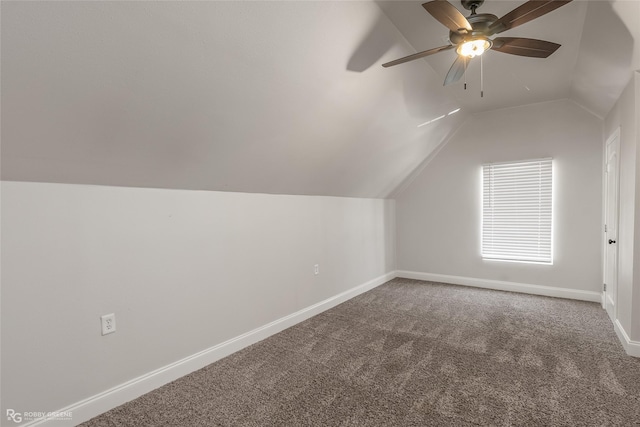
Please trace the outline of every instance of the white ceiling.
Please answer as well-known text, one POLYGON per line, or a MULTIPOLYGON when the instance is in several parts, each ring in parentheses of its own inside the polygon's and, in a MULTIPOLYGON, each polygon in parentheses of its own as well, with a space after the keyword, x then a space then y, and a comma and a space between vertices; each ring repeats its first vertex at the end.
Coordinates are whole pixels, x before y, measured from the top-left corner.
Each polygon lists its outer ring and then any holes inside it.
MULTIPOLYGON (((441 83, 453 59, 451 52, 386 69, 382 63, 442 44, 448 31, 423 10, 419 2, 247 2, 1 2, 2 179, 32 181, 209 190, 388 198, 474 112, 569 97, 602 117, 625 85, 624 73, 637 62, 638 31, 625 28, 637 22, 623 16, 636 8, 618 0, 597 5, 576 1, 503 35, 546 39, 564 45, 548 59, 531 59, 489 51, 485 63, 485 98, 479 98, 477 65, 468 70, 469 91, 459 85, 443 87, 441 83), (602 23, 584 28, 585 19, 602 23), (443 119, 419 126, 443 115, 443 119)), ((523 2, 487 0, 480 10, 500 16, 523 2)))
MULTIPOLYGON (((549 13, 511 30, 500 33, 498 37, 521 37, 547 40, 563 45, 547 59, 520 57, 489 50, 483 57, 484 74, 484 97, 480 98, 480 58, 473 59, 467 71, 467 91, 462 81, 447 88, 447 94, 454 96, 461 106, 471 112, 485 111, 556 99, 570 98, 600 117, 604 116, 613 105, 631 75, 631 60, 634 48, 633 37, 614 8, 614 2, 575 0, 549 13)), ((421 7, 422 1, 378 1, 379 5, 417 52, 448 44, 449 31, 421 7)), ((446 51, 424 58, 443 81, 456 56, 455 51, 446 51)), ((497 0, 486 0, 476 13, 490 13, 500 17, 521 5, 525 1, 497 0)), ((470 14, 458 0, 450 0, 466 17, 470 14)), ((634 13, 630 0, 617 1, 623 4, 626 13, 634 13)), ((410 62, 395 67, 410 67, 415 65, 410 62)), ((636 41, 635 50, 640 49, 636 41)))
POLYGON ((600 117, 605 117, 616 101, 629 80, 632 70, 640 70, 640 0, 616 0, 614 1, 595 1, 589 2, 578 58, 573 75, 570 98, 600 117))
MULTIPOLYGON (((464 90, 463 80, 447 88, 447 92, 456 98, 464 108, 472 112, 484 111, 568 97, 573 73, 578 54, 579 42, 587 4, 574 1, 536 20, 499 35, 507 37, 523 37, 547 40, 561 44, 561 48, 547 59, 528 58, 491 51, 482 56, 484 70, 484 97, 480 97, 480 57, 471 60, 467 71, 467 91, 464 90)), ((418 51, 448 44, 449 30, 437 21, 421 7, 421 2, 404 1, 400 2, 379 2, 384 12, 418 51)), ((455 50, 435 54, 425 59, 436 72, 442 83, 456 56, 455 50)), ((524 2, 521 1, 487 1, 476 12, 481 13, 491 13, 500 17, 524 2)), ((454 0, 453 4, 467 17, 470 13, 454 0)), ((395 67, 411 67, 413 63, 406 63, 395 67)))
POLYGON ((2 1, 2 178, 14 180, 211 190, 366 197, 386 197, 465 119, 463 111, 424 128, 417 125, 458 108, 456 103, 432 77, 433 72, 425 62, 403 71, 389 72, 380 66, 381 55, 404 56, 412 49, 373 2, 9 2, 2 1))

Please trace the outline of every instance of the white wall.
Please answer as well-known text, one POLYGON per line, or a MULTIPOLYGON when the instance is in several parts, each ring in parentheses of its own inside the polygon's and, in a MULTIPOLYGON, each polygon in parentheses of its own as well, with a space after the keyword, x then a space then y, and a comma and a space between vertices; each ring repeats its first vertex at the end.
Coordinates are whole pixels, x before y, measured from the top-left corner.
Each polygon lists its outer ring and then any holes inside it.
POLYGON ((637 144, 635 126, 635 82, 632 77, 613 109, 609 113, 605 120, 605 140, 619 127, 620 129, 620 184, 619 229, 618 248, 619 252, 617 309, 616 316, 618 320, 627 333, 631 333, 632 300, 634 277, 634 253, 635 239, 636 193, 638 189, 636 184, 637 152, 637 144))
POLYGON ((8 407, 20 411, 54 411, 268 323, 378 277, 394 269, 394 202, 389 200, 190 191, 14 182, 2 182, 2 414, 8 407), (117 333, 100 336, 100 315, 116 313, 117 333), (320 264, 320 275, 313 275, 313 264, 320 264))
POLYGON ((618 296, 616 317, 624 331, 632 340, 640 341, 640 251, 635 250, 640 244, 640 210, 638 193, 640 192, 640 176, 637 172, 640 161, 638 122, 638 113, 640 109, 640 74, 636 71, 631 77, 625 89, 612 110, 608 114, 605 120, 605 138, 612 134, 619 126, 620 130, 620 189, 619 234, 618 296))
POLYGON ((398 270, 513 282, 595 292, 599 292, 601 287, 602 121, 568 100, 562 100, 495 111, 476 115, 468 120, 409 187, 397 197, 397 256, 398 270), (554 262, 553 266, 489 261, 482 261, 480 254, 480 183, 481 165, 485 163, 539 158, 552 157, 554 161, 554 262))

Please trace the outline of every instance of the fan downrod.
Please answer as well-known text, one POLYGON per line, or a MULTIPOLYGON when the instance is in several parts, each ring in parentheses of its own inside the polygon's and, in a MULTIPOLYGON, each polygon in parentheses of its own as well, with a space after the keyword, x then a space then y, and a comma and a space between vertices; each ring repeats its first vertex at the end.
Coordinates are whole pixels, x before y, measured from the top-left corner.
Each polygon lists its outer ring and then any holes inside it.
POLYGON ((461 3, 464 8, 468 10, 471 10, 471 14, 474 15, 476 14, 476 9, 484 3, 484 0, 461 0, 461 3))

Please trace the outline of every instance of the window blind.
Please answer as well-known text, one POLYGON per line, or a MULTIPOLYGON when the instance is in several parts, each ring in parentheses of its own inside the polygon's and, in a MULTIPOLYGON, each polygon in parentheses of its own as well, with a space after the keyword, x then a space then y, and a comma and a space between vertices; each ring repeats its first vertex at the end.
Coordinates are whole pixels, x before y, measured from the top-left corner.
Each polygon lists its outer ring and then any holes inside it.
POLYGON ((486 259, 546 263, 552 263, 552 158, 518 162, 483 165, 482 241, 482 257, 486 259))

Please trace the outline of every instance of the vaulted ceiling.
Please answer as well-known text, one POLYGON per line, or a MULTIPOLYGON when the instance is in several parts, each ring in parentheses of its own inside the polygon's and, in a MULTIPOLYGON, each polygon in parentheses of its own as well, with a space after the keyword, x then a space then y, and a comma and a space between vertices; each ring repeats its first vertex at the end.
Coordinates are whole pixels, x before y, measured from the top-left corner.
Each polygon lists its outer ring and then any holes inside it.
MULTIPOLYGON (((530 59, 489 51, 484 60, 485 97, 479 97, 479 67, 472 62, 467 74, 469 89, 465 91, 461 85, 441 86, 454 54, 449 52, 386 69, 379 66, 384 62, 444 44, 447 30, 421 8, 421 2, 10 2, 1 2, 2 179, 53 182, 206 190, 368 197, 388 197, 452 135, 470 113, 568 97, 602 118, 617 99, 633 68, 640 67, 637 1, 575 1, 547 15, 504 34, 561 42, 562 47, 548 59, 530 59)), ((479 11, 500 16, 523 2, 487 0, 479 11)))
MULTIPOLYGON (((632 55, 634 48, 633 36, 614 8, 614 2, 604 1, 581 1, 577 0, 565 5, 539 18, 500 34, 499 36, 532 38, 551 41, 563 45, 547 59, 528 58, 491 51, 482 56, 483 64, 484 96, 480 98, 480 58, 471 59, 466 77, 468 83, 466 91, 463 84, 452 85, 446 92, 456 98, 462 107, 471 113, 569 97, 599 117, 604 117, 614 103, 630 76, 632 55)), ((381 8, 408 41, 419 51, 446 44, 449 31, 424 10, 419 2, 405 1, 379 1, 381 8)), ((443 81, 456 56, 455 51, 448 51, 424 58, 443 81)), ((487 1, 477 9, 477 13, 488 13, 501 17, 520 5, 522 1, 487 1)), ((467 17, 470 13, 456 0, 450 1, 467 17)), ((634 15, 633 4, 627 1, 625 14, 634 15)), ((639 42, 634 49, 640 49, 639 42)), ((640 6, 637 11, 640 16, 640 6)))

